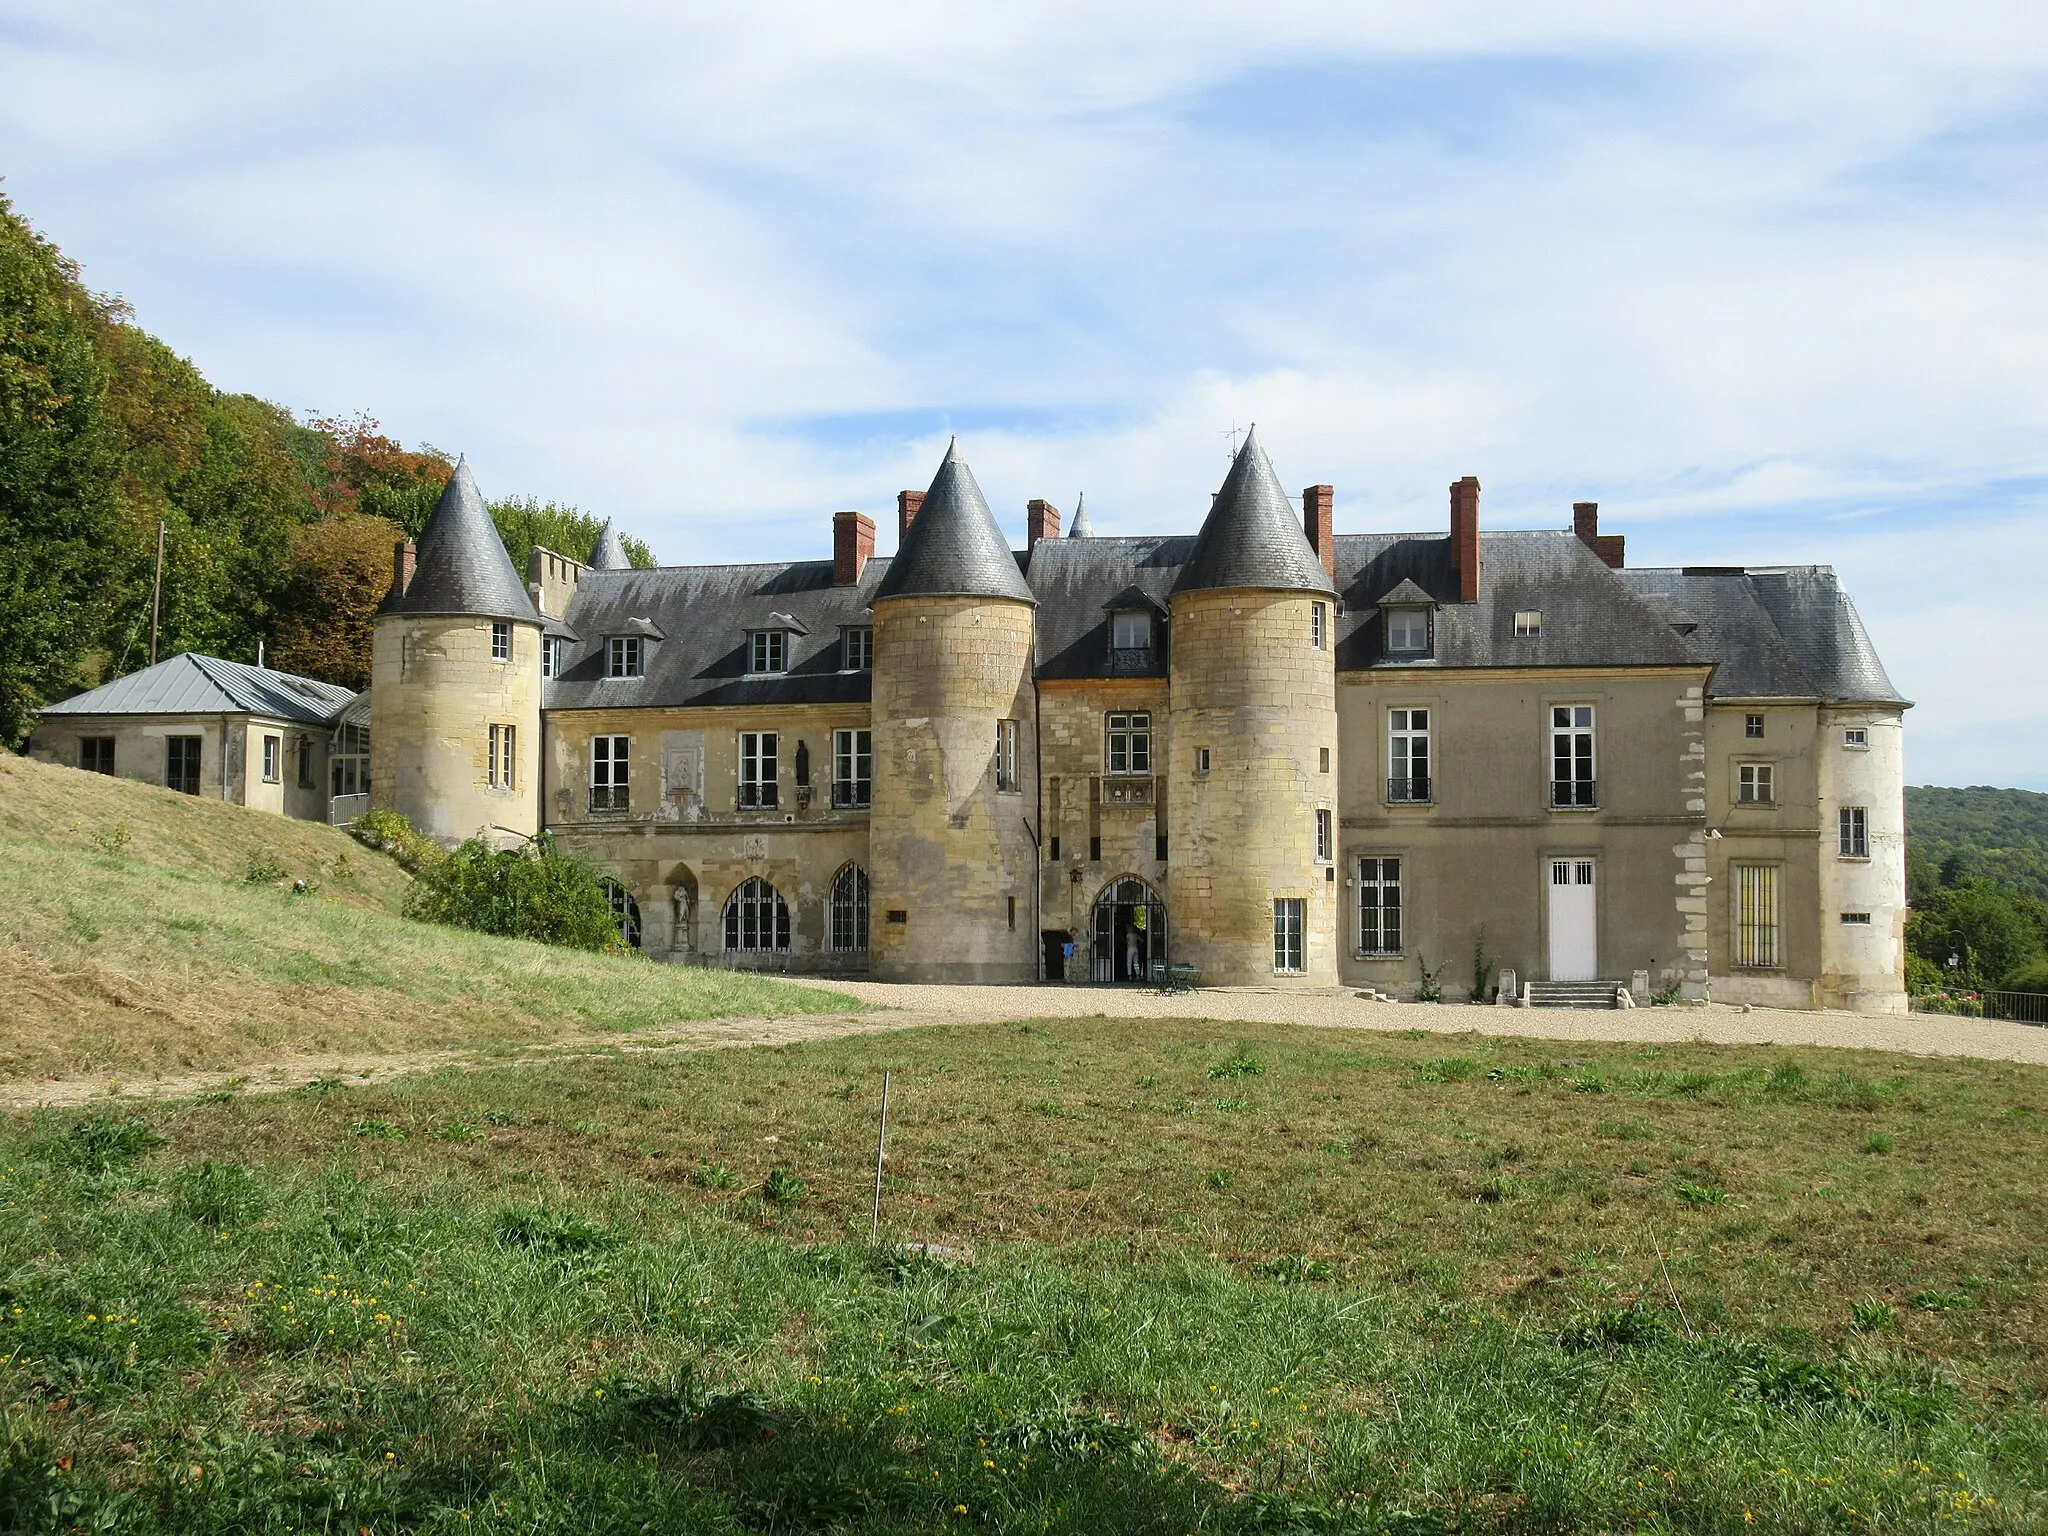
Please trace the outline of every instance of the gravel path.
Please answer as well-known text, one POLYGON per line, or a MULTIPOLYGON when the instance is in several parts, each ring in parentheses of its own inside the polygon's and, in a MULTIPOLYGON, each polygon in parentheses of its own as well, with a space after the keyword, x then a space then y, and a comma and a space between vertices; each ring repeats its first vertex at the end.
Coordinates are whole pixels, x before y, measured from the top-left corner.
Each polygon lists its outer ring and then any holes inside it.
POLYGON ((984 1022, 1040 1017, 1195 1018, 1378 1030, 1424 1029, 1445 1034, 1472 1032, 1563 1040, 1804 1045, 1991 1059, 2048 1065, 2048 1028, 1939 1015, 1874 1015, 1719 1006, 1588 1010, 1522 1009, 1464 1005, 1383 1004, 1364 1000, 1349 990, 1210 989, 1169 997, 1141 988, 1078 985, 948 986, 836 981, 818 984, 881 1008, 903 1009, 920 1016, 907 1022, 984 1022))
POLYGON ((452 1067, 476 1067, 595 1053, 685 1051, 798 1042, 926 1026, 1068 1017, 1204 1019, 1385 1031, 1423 1029, 1446 1035, 1477 1033, 1563 1040, 1803 1045, 1976 1058, 2048 1065, 2048 1028, 1934 1015, 1882 1016, 1708 1006, 1591 1011, 1374 1003, 1345 990, 1210 989, 1168 997, 1140 988, 1075 985, 979 986, 914 985, 793 979, 870 1005, 860 1013, 710 1020, 639 1031, 577 1034, 526 1047, 329 1056, 300 1055, 218 1071, 122 1080, 102 1078, 0 1082, 0 1110, 75 1105, 111 1098, 167 1099, 193 1096, 230 1084, 248 1093, 280 1092, 329 1076, 360 1085, 452 1067))

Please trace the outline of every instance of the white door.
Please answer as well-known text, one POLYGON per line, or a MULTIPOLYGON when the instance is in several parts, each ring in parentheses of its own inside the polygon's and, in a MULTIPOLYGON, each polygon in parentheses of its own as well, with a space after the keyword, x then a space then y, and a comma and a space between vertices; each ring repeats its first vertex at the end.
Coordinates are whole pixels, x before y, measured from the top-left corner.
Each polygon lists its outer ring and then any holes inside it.
POLYGON ((1594 980, 1598 978, 1596 864, 1591 860, 1552 860, 1549 865, 1549 979, 1556 981, 1594 980))

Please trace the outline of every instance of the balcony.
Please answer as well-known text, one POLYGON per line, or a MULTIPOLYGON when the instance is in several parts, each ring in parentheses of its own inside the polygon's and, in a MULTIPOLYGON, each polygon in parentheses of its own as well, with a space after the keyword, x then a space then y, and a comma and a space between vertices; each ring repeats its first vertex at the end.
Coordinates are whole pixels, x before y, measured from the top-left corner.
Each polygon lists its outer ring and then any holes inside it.
POLYGON ((772 810, 779 808, 778 784, 772 781, 760 783, 743 783, 739 785, 736 797, 736 808, 741 811, 772 810))
POLYGON ((1554 809, 1595 809, 1598 804, 1596 780, 1588 779, 1552 780, 1550 806, 1554 809))
POLYGON ((623 784, 615 786, 592 786, 589 792, 589 811, 593 814, 623 813, 630 809, 629 786, 623 784))
POLYGON ((1390 803, 1403 804, 1426 804, 1432 801, 1432 781, 1427 775, 1389 779, 1387 797, 1390 803))
POLYGON ((1111 676, 1130 676, 1151 674, 1156 668, 1156 651, 1151 645, 1137 647, 1112 647, 1109 651, 1108 671, 1111 676))
POLYGON ((1123 776, 1102 778, 1102 803, 1112 806, 1136 806, 1151 805, 1154 801, 1154 780, 1150 777, 1123 776))
POLYGON ((831 805, 834 810, 870 808, 871 800, 871 780, 862 779, 847 781, 834 781, 831 787, 831 805))

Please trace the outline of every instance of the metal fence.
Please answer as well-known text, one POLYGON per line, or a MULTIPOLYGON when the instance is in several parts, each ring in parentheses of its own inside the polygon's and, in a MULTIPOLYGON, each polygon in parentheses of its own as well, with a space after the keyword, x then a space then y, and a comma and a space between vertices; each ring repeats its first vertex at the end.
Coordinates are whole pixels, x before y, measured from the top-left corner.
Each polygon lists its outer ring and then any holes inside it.
POLYGON ((1973 993, 1947 993, 1909 999, 1911 1010, 1918 1012, 1981 1017, 2048 1027, 2048 994, 1988 989, 1973 993))

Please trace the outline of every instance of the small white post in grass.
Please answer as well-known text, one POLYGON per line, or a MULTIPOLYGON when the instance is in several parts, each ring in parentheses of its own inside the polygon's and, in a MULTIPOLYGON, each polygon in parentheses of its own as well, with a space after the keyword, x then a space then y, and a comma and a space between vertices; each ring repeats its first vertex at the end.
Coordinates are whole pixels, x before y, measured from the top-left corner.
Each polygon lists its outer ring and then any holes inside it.
POLYGON ((891 1072, 885 1069, 883 1098, 879 1124, 871 1225, 871 1244, 879 1244, 879 1217, 882 1196, 887 1119, 889 1103, 891 1072))

